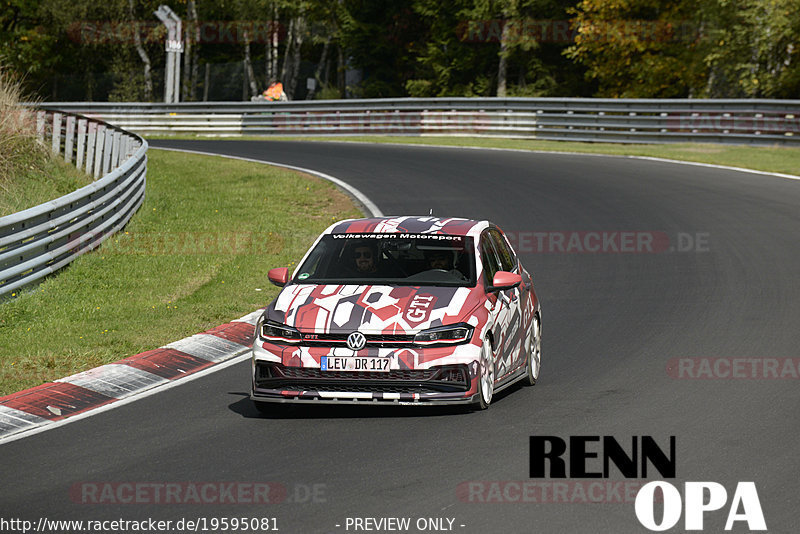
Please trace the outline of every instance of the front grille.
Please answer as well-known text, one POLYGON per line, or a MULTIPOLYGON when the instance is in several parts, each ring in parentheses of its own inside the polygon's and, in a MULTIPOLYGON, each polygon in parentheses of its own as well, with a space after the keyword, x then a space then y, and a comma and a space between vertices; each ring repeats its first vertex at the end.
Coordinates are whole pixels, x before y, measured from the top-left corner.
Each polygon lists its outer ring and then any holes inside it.
POLYGON ((395 369, 385 372, 341 371, 323 371, 318 368, 291 367, 273 363, 257 362, 255 372, 255 386, 260 389, 280 389, 320 391, 372 392, 395 393, 451 392, 468 391, 470 383, 467 365, 454 365, 415 370, 405 369, 395 369))
POLYGON ((429 369, 417 370, 391 370, 387 372, 322 371, 316 368, 286 367, 282 366, 275 371, 278 375, 288 378, 317 379, 335 380, 340 379, 360 379, 383 380, 406 380, 417 381, 430 379, 438 371, 429 369))
MULTIPOLYGON (((417 385, 407 385, 409 386, 379 383, 373 384, 330 384, 329 387, 320 387, 313 391, 334 391, 348 393, 434 393, 451 392, 454 390, 444 390, 440 388, 430 387, 425 387, 417 385)), ((287 383, 280 388, 291 391, 308 391, 310 386, 306 383, 287 383)))

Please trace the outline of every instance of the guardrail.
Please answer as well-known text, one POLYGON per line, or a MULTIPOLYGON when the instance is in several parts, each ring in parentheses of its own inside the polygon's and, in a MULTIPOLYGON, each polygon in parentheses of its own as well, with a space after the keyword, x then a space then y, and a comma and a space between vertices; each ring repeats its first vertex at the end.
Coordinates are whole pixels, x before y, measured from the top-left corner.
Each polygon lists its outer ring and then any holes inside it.
POLYGON ((65 266, 79 256, 97 247, 108 237, 124 226, 143 202, 146 182, 147 144, 141 137, 104 122, 68 113, 41 110, 37 115, 37 128, 40 139, 51 147, 53 152, 99 180, 55 200, 0 218, 0 296, 6 295, 65 266))
POLYGON ((621 99, 543 98, 444 98, 426 99, 404 98, 395 99, 277 102, 233 102, 162 104, 138 103, 53 103, 58 109, 72 110, 103 119, 144 135, 195 134, 220 136, 255 135, 462 135, 601 142, 636 143, 700 142, 768 145, 775 144, 800 145, 800 100, 621 99))

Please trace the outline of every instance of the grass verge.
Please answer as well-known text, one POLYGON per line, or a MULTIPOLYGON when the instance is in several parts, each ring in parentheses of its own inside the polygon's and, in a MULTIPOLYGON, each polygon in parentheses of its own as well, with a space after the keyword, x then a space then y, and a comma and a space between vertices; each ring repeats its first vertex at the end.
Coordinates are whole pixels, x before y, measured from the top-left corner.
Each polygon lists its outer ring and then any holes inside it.
POLYGON ((26 209, 59 197, 91 182, 91 178, 60 159, 53 157, 48 149, 37 139, 34 113, 20 106, 21 101, 33 101, 23 95, 20 82, 0 64, 0 217, 26 209))
POLYGON ((349 198, 328 182, 303 174, 254 163, 206 156, 151 150, 149 154, 147 194, 144 204, 125 230, 105 243, 98 251, 83 256, 58 274, 0 306, 0 395, 8 394, 154 348, 235 319, 269 303, 279 290, 267 281, 268 268, 291 265, 299 259, 316 236, 335 219, 361 216, 349 198))
MULTIPOLYGON (((564 141, 551 141, 478 137, 457 137, 437 136, 423 137, 401 136, 355 136, 333 137, 314 136, 304 137, 242 136, 231 139, 301 141, 328 141, 453 146, 510 149, 552 152, 569 152, 653 157, 753 169, 762 171, 796 175, 800 175, 800 147, 768 146, 752 146, 688 143, 654 145, 650 144, 629 144, 587 143, 564 141)), ((173 136, 147 136, 154 139, 210 139, 206 136, 190 135, 173 136)))
POLYGON ((26 155, 17 160, 13 179, 0 180, 0 217, 8 215, 39 205, 67 194, 92 182, 92 177, 78 170, 73 166, 61 160, 45 155, 26 155))

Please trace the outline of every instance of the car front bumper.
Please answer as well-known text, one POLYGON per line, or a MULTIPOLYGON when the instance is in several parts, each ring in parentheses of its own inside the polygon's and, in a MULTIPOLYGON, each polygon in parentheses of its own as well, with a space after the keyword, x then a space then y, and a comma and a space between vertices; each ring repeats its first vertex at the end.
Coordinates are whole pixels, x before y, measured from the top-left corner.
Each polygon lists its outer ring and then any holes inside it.
MULTIPOLYGON (((385 372, 343 371, 323 371, 320 367, 320 347, 312 349, 256 342, 253 349, 251 399, 258 402, 330 403, 415 405, 448 404, 467 404, 477 400, 480 350, 475 346, 467 344, 445 347, 426 348, 410 351, 406 348, 395 350, 379 349, 380 357, 390 358, 390 369, 385 372)), ((376 350, 366 349, 371 356, 379 356, 376 350)))

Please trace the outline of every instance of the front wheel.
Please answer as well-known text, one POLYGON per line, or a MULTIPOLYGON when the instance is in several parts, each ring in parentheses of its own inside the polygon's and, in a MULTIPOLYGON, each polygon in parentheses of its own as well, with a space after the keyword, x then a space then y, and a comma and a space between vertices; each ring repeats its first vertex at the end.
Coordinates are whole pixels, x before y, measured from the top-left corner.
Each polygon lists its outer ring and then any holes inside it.
POLYGON ((529 344, 526 366, 527 370, 526 377, 524 381, 525 385, 532 386, 536 384, 539 376, 541 361, 541 321, 538 316, 534 316, 529 335, 529 344))
POLYGON ((478 401, 475 406, 482 411, 488 408, 492 400, 494 388, 495 372, 494 358, 489 340, 484 340, 481 354, 480 365, 480 375, 478 383, 478 401))

